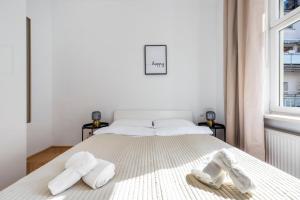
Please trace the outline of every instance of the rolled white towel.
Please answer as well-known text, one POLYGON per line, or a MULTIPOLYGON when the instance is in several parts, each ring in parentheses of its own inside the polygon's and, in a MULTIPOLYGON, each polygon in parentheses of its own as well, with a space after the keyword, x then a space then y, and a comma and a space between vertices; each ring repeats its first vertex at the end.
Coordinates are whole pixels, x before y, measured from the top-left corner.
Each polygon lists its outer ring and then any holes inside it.
POLYGON ((89 172, 97 165, 97 160, 91 153, 87 152, 79 152, 74 154, 69 158, 65 164, 65 170, 48 183, 48 187, 53 196, 60 193, 64 191, 72 186, 80 180, 82 176, 86 175, 89 172))
POLYGON ((200 169, 194 169, 192 170, 192 174, 200 181, 203 183, 216 189, 219 189, 221 186, 225 178, 226 173, 225 173, 219 165, 213 161, 210 161, 202 170, 200 169))
POLYGON ((245 193, 249 193, 253 191, 256 187, 254 183, 250 177, 250 176, 247 175, 243 169, 237 166, 233 166, 229 172, 228 173, 234 184, 238 189, 240 192, 245 193))
POLYGON ((95 189, 96 189, 103 186, 105 184, 115 175, 115 165, 112 163, 108 161, 100 159, 97 159, 98 163, 95 168, 91 170, 88 174, 83 177, 83 181, 92 188, 95 189))
POLYGON ((228 171, 232 166, 237 164, 238 163, 234 156, 231 152, 226 149, 222 148, 224 149, 222 149, 215 153, 212 160, 218 164, 223 170, 228 171))
POLYGON ((256 188, 254 183, 252 179, 247 175, 243 169, 238 166, 238 163, 233 154, 229 151, 225 149, 223 149, 219 151, 213 156, 213 161, 217 163, 220 167, 228 173, 233 183, 237 188, 240 192, 245 193, 253 191, 256 188))
POLYGON ((83 176, 84 176, 92 169, 97 165, 97 160, 94 156, 94 155, 90 153, 85 151, 81 151, 72 155, 66 162, 65 165, 65 169, 71 168, 75 170, 80 174, 83 176))
POLYGON ((80 180, 82 176, 77 172, 72 169, 67 169, 65 170, 53 179, 48 183, 48 187, 52 195, 55 195, 60 193, 64 191, 69 188, 80 180))

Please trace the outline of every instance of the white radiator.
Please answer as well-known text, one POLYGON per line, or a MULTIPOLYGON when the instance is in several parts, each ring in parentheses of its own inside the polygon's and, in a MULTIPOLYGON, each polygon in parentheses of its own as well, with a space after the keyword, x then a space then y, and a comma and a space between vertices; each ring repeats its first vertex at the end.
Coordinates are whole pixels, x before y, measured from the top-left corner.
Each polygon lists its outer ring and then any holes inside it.
POLYGON ((265 129, 266 137, 266 158, 267 162, 276 167, 298 178, 300 178, 300 136, 294 135, 292 133, 288 133, 280 131, 269 129, 265 129))

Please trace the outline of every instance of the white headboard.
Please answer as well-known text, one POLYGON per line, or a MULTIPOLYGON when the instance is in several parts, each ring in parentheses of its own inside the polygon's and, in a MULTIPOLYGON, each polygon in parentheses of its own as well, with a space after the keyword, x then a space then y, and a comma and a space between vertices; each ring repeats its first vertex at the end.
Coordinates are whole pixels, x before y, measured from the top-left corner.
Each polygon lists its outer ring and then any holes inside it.
POLYGON ((114 120, 125 119, 147 119, 151 120, 164 119, 183 119, 191 121, 193 121, 192 111, 180 110, 118 110, 114 112, 114 120))

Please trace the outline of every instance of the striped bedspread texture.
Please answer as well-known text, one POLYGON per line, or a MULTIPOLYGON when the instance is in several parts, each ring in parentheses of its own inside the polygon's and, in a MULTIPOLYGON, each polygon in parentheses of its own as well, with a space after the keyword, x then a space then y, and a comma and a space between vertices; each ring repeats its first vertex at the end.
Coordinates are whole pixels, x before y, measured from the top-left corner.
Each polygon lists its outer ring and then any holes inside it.
POLYGON ((0 192, 0 199, 11 200, 38 200, 42 199, 49 200, 74 200, 95 199, 104 200, 108 199, 113 200, 159 200, 167 199, 171 200, 198 199, 212 200, 213 199, 264 199, 269 200, 300 199, 300 180, 277 169, 209 135, 185 135, 164 137, 160 136, 138 137, 133 137, 109 134, 103 135, 96 135, 79 144, 32 173, 0 192), (108 184, 96 190, 91 189, 81 181, 66 191, 53 197, 48 190, 47 186, 48 182, 62 171, 64 167, 64 162, 74 153, 83 150, 93 153, 97 157, 115 163, 116 167, 116 175, 108 184), (211 153, 222 148, 226 148, 234 154, 241 165, 255 181, 257 188, 252 194, 243 194, 239 192, 229 180, 218 190, 209 187, 196 180, 190 173, 192 168, 197 168, 201 163, 206 161, 211 153))

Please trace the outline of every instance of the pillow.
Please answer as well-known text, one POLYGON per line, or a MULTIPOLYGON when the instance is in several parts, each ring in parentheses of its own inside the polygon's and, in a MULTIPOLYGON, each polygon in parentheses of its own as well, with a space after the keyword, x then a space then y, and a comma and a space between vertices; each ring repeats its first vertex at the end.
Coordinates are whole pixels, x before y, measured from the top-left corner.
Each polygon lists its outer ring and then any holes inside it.
POLYGON ((114 127, 117 126, 136 127, 142 127, 153 128, 152 121, 153 120, 143 120, 127 119, 119 119, 121 120, 117 120, 113 122, 110 126, 114 127))
POLYGON ((174 127, 189 127, 194 126, 196 125, 192 122, 187 120, 181 119, 163 119, 161 120, 156 120, 153 122, 154 126, 154 128, 158 128, 171 127, 169 128, 174 127))
POLYGON ((154 130, 155 129, 146 127, 122 126, 109 126, 96 130, 94 133, 94 135, 105 134, 115 134, 119 135, 136 136, 141 136, 139 137, 146 136, 154 136, 155 134, 154 130))
POLYGON ((188 126, 186 127, 163 127, 154 129, 155 131, 155 135, 160 136, 170 136, 183 135, 200 134, 208 135, 212 135, 213 133, 210 128, 209 128, 205 126, 188 126))

